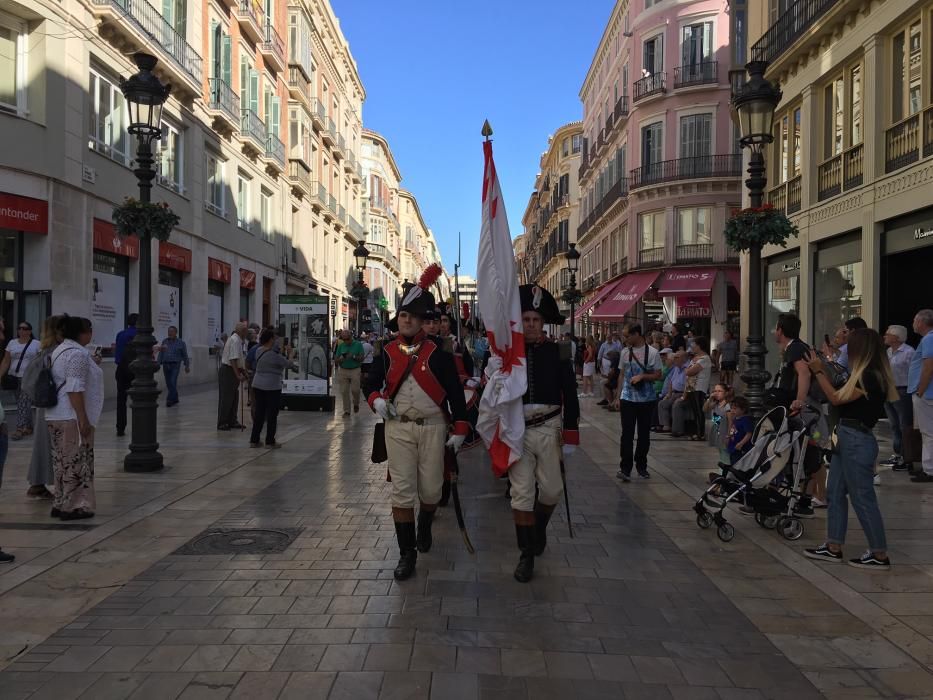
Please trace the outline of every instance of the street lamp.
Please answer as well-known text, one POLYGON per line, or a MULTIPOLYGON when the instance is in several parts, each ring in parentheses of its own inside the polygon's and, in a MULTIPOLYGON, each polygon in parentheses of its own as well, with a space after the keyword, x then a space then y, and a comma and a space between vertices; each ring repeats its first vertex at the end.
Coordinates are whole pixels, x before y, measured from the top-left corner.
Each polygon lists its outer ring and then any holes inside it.
POLYGON ((365 246, 363 241, 361 240, 353 252, 358 273, 358 278, 354 286, 353 293, 357 301, 356 336, 359 337, 360 333, 360 328, 362 304, 368 294, 368 290, 364 281, 364 272, 369 254, 369 250, 365 246))
POLYGON ((383 295, 379 300, 380 318, 381 322, 382 334, 385 335, 386 325, 388 321, 387 313, 389 306, 388 299, 383 295))
MULTIPOLYGON (((157 431, 157 413, 159 392, 154 377, 159 365, 153 360, 153 347, 156 343, 152 325, 152 269, 150 236, 141 233, 139 262, 139 314, 137 332, 132 342, 136 357, 130 365, 134 378, 128 393, 132 400, 132 436, 129 451, 124 460, 124 470, 128 472, 153 472, 163 468, 163 456, 158 452, 157 431)), ((143 53, 135 53, 133 59, 139 70, 129 78, 120 80, 120 86, 129 110, 128 132, 137 137, 136 174, 138 182, 140 201, 148 204, 151 200, 152 181, 156 174, 153 165, 152 142, 161 137, 161 110, 170 93, 171 86, 162 84, 152 72, 157 62, 156 57, 143 53)))
POLYGON ((565 295, 570 304, 570 333, 572 341, 575 337, 574 328, 574 318, 575 306, 577 301, 576 278, 576 273, 578 270, 579 260, 581 256, 580 252, 576 250, 576 243, 569 243, 569 250, 565 253, 566 263, 566 268, 569 273, 569 287, 565 295))
MULTIPOLYGON (((768 63, 763 61, 753 61, 746 64, 749 80, 733 95, 732 105, 739 128, 741 147, 750 149, 750 157, 745 184, 749 191, 751 208, 759 208, 763 205, 764 193, 767 182, 763 152, 764 146, 773 142, 773 126, 774 112, 782 97, 781 90, 764 77, 768 63)), ((766 348, 764 344, 763 321, 761 244, 751 245, 748 252, 749 278, 749 334, 746 340, 745 354, 747 358, 746 370, 741 376, 746 386, 745 394, 749 402, 751 415, 757 418, 764 414, 764 392, 771 375, 765 368, 766 348)))

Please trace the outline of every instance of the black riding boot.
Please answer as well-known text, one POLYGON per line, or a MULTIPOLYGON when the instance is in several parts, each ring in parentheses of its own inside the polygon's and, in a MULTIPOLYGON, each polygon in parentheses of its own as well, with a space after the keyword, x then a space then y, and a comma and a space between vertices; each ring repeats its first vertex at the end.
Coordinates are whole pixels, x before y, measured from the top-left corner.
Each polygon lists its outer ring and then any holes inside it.
POLYGON ((451 483, 449 480, 445 479, 442 486, 442 495, 440 500, 437 505, 441 507, 447 507, 451 493, 451 483))
POLYGON ((400 558, 397 566, 394 571, 394 578, 399 581, 408 579, 414 572, 417 558, 415 522, 400 522, 396 521, 395 526, 400 552, 400 558))
POLYGON ((533 576, 535 549, 535 531, 536 529, 534 525, 516 525, 517 544, 521 554, 519 562, 514 572, 514 578, 518 581, 524 583, 529 582, 533 576))
POLYGON ((433 541, 431 528, 435 514, 435 511, 427 511, 422 508, 419 512, 417 518, 417 548, 419 552, 426 553, 430 551, 433 541))
POLYGON ((554 510, 554 506, 544 506, 537 504, 535 510, 535 537, 536 537, 534 550, 535 556, 541 556, 546 548, 547 542, 547 538, 546 533, 549 521, 554 510))

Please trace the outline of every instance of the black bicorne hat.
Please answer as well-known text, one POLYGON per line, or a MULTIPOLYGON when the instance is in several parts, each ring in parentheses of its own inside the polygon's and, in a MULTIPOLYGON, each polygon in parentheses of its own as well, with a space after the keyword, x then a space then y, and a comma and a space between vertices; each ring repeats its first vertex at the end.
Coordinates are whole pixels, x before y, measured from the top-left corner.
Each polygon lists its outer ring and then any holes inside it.
POLYGON ((561 325, 565 322, 565 317, 560 314, 556 300, 545 288, 531 284, 519 286, 522 312, 535 311, 541 315, 545 323, 561 325))
POLYGON ((410 287, 404 297, 396 315, 386 326, 394 332, 398 329, 398 313, 405 311, 424 320, 430 320, 438 318, 434 296, 429 290, 444 271, 438 264, 434 263, 425 270, 417 284, 410 287))

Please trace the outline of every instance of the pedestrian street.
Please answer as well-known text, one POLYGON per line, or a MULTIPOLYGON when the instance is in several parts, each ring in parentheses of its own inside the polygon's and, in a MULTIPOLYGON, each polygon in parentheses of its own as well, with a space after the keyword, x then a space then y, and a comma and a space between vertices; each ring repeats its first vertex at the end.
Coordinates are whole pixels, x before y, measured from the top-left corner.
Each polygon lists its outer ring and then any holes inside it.
MULTIPOLYGON (((728 544, 696 526, 691 507, 715 459, 711 449, 657 438, 650 453, 651 480, 617 481, 619 418, 583 400, 580 450, 567 461, 574 538, 570 538, 563 504, 554 512, 546 550, 529 585, 514 581, 514 531, 503 481, 494 479, 481 448, 461 454, 461 495, 475 555, 466 552, 451 506, 440 511, 430 552, 420 556, 414 577, 397 583, 391 573, 398 557, 383 466, 368 460, 374 419, 366 409, 357 415, 284 411, 280 418, 280 450, 247 450, 248 433, 214 431, 215 388, 184 392, 180 405, 158 413, 164 472, 141 475, 121 471, 127 439, 113 436, 113 409, 105 410, 97 432, 97 515, 78 524, 52 521, 46 503, 24 497, 30 442, 13 442, 0 495, 0 541, 17 561, 0 572, 0 698, 10 698, 688 698, 694 699, 931 697, 933 690, 933 547, 925 537, 933 523, 931 499, 899 474, 883 471, 879 494, 891 544, 892 571, 885 575, 810 562, 801 549, 823 540, 824 518, 808 519, 803 539, 791 543, 735 513, 736 538, 728 544), (268 554, 191 554, 186 546, 207 529, 235 529, 232 546, 251 546, 256 530, 272 531, 268 554)), ((864 543, 855 538, 848 547, 855 553, 864 543)))

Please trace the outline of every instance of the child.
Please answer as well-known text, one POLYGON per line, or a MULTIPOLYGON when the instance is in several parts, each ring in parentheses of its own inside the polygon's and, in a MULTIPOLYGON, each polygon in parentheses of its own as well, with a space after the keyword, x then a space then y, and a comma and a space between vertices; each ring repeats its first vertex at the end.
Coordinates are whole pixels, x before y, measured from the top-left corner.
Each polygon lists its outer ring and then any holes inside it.
POLYGON ((744 397, 738 396, 733 398, 729 414, 728 451, 730 458, 730 463, 734 465, 750 448, 754 425, 751 418, 747 414, 749 407, 749 401, 744 397))
POLYGON ((731 464, 727 448, 729 428, 727 415, 730 408, 733 395, 733 390, 727 385, 720 383, 716 385, 703 407, 704 414, 711 413, 711 425, 707 433, 708 445, 718 448, 719 452, 718 458, 721 463, 731 464))

